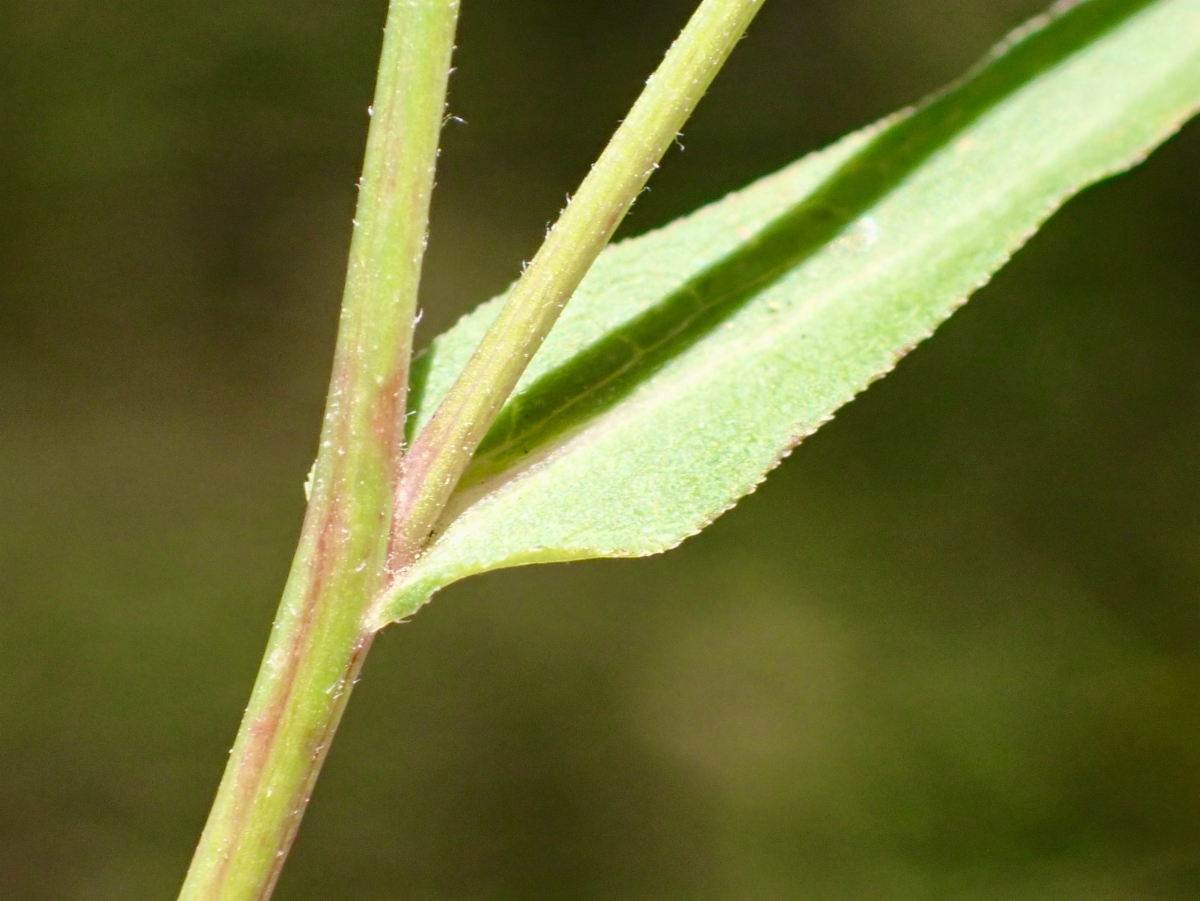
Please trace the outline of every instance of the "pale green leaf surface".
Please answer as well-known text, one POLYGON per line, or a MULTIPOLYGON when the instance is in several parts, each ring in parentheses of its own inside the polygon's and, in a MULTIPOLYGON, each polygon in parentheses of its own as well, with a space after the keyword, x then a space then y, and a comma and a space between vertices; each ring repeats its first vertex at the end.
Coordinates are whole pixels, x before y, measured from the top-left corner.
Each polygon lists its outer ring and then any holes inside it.
MULTIPOLYGON (((1088 0, 1037 19, 994 51, 969 77, 921 106, 872 126, 662 230, 611 247, 600 257, 489 434, 449 508, 437 539, 374 613, 377 625, 407 615, 439 588, 474 573, 532 563, 658 553, 696 533, 747 493, 799 442, 933 330, 1004 263, 1055 209, 1086 185, 1137 163, 1200 108, 1200 0, 1088 0)), ((492 300, 436 340, 415 371, 413 428, 426 422, 499 308, 492 300)))

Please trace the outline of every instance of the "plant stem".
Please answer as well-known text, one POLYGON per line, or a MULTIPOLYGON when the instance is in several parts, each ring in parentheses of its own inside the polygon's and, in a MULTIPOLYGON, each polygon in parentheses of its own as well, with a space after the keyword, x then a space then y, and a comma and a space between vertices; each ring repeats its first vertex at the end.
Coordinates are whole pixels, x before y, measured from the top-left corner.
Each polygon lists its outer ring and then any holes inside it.
MULTIPOLYGON (((498 317, 406 457, 396 496, 388 568, 394 578, 420 554, 473 454, 567 302, 616 229, 760 7, 764 0, 704 0, 651 78, 629 114, 523 274, 498 317)), ((380 610, 388 599, 386 594, 374 608, 380 610)))
POLYGON ((459 2, 455 0, 392 0, 388 15, 351 250, 335 359, 311 497, 299 544, 262 666, 213 806, 181 892, 179 901, 265 901, 271 894, 353 684, 370 645, 371 632, 364 627, 364 610, 381 587, 395 480, 401 453, 414 315, 459 2))
POLYGON ((525 274, 495 326, 407 458, 402 458, 403 426, 416 299, 459 0, 391 0, 351 252, 333 373, 309 506, 299 546, 263 663, 226 770, 179 901, 266 901, 274 888, 327 750, 378 625, 368 614, 396 571, 417 555, 475 448, 568 299, 632 203, 764 0, 704 0, 525 274))

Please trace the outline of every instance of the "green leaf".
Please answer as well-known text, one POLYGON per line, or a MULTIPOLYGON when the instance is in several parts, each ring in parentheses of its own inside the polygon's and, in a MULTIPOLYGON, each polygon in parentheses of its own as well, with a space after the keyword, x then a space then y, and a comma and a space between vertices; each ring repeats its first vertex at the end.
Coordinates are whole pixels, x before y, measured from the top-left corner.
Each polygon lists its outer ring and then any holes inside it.
MULTIPOLYGON (((472 574, 524 564, 659 553, 693 535, 751 491, 788 452, 932 331, 1011 257, 1049 215, 1083 187, 1137 163, 1200 108, 1200 0, 1090 0, 1058 7, 1016 32, 963 80, 913 110, 901 112, 657 232, 610 247, 597 261, 476 454, 428 551, 376 607, 375 625, 407 616, 439 588, 472 574)), ((499 309, 494 299, 436 340, 414 369, 413 429, 425 423, 499 309)))

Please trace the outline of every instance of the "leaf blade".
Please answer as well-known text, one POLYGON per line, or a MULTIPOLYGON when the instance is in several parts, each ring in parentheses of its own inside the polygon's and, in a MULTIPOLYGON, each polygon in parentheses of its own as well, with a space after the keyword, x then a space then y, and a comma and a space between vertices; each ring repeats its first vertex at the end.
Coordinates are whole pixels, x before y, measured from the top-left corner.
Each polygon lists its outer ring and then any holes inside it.
MULTIPOLYGON (((596 264, 484 443, 451 508, 444 529, 380 614, 380 623, 407 615, 436 589, 467 575, 507 566, 604 556, 640 556, 671 548, 735 504, 796 444, 927 335, 1009 258, 1056 208, 1087 185, 1137 163, 1200 107, 1200 1, 1089 0, 1039 18, 1006 42, 966 79, 917 108, 868 128, 658 232, 610 248, 596 264)), ((487 304, 437 341, 426 359, 417 423, 423 421, 494 312, 487 304)))

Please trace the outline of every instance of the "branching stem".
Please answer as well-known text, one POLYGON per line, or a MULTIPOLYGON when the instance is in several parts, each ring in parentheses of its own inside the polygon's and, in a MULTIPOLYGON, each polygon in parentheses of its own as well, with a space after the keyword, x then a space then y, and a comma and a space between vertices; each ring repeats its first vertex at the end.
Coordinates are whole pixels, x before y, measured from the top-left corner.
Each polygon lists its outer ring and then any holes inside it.
MULTIPOLYGON (((405 460, 397 490, 388 568, 395 577, 422 552, 469 461, 568 301, 623 218, 765 0, 703 0, 573 198, 513 290, 499 316, 426 427, 419 434, 405 460)), ((381 610, 390 599, 385 595, 375 607, 381 610)))
POLYGON ((226 770, 179 901, 268 901, 378 623, 372 613, 402 569, 421 552, 469 459, 569 298, 603 248, 764 0, 704 0, 549 236, 464 373, 406 457, 401 451, 416 299, 459 0, 391 0, 354 232, 332 381, 303 532, 263 663, 226 770))

